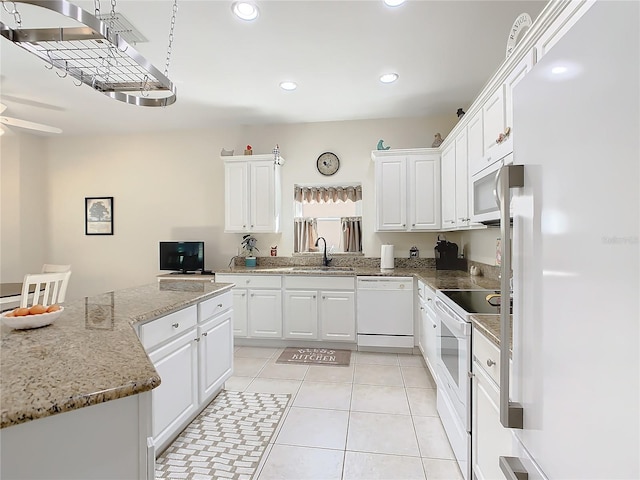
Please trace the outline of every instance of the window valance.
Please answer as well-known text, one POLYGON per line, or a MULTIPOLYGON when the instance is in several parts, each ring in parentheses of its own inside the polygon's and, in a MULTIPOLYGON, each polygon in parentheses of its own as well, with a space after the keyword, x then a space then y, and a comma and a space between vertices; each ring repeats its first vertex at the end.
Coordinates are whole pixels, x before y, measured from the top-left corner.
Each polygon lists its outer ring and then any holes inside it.
POLYGON ((294 186, 294 200, 303 203, 310 203, 333 202, 350 200, 355 202, 362 200, 362 185, 355 186, 316 186, 306 187, 294 186))

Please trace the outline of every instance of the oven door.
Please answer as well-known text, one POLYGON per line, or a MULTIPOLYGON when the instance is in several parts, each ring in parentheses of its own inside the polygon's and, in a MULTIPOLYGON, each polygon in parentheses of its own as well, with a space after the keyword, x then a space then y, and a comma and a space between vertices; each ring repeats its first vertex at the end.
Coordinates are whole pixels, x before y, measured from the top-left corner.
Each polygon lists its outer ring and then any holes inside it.
POLYGON ((437 331, 437 371, 446 394, 464 427, 469 431, 471 427, 470 416, 470 383, 469 374, 471 367, 471 325, 452 311, 440 298, 436 297, 435 302, 438 320, 437 331))

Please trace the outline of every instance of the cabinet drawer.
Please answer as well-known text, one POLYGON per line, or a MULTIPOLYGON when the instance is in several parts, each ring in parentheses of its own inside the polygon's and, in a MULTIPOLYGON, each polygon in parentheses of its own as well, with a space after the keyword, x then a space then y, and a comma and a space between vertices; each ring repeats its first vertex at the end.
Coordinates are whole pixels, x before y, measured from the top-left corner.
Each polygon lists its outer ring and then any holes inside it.
POLYGON ((140 330, 140 335, 143 346, 148 350, 180 334, 193 327, 197 324, 197 309, 196 304, 192 306, 141 325, 140 330))
POLYGON ((482 368, 495 382, 499 387, 500 383, 500 349, 475 329, 473 337, 473 354, 477 362, 482 368))
POLYGON ((233 283, 238 287, 243 288, 281 288, 282 284, 282 277, 279 275, 247 275, 225 274, 216 274, 216 282, 233 283))
POLYGON ((232 307, 233 303, 233 299, 231 291, 225 293, 204 301, 198 304, 198 317, 199 321, 203 321, 232 307))
POLYGON ((342 277, 338 276, 321 277, 309 276, 285 276, 285 288, 288 289, 336 290, 355 290, 355 277, 353 276, 342 277))

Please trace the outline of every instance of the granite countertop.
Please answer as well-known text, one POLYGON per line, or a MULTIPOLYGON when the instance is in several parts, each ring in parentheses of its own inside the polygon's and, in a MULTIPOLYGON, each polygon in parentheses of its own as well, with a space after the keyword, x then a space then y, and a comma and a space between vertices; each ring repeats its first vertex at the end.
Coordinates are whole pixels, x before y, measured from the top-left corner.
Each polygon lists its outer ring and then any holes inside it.
POLYGON ((437 270, 433 268, 396 268, 390 271, 383 271, 378 267, 353 267, 349 270, 339 269, 319 270, 291 267, 249 267, 237 266, 231 269, 216 270, 216 274, 241 274, 264 275, 295 275, 318 276, 389 276, 396 277, 405 276, 416 277, 426 283, 434 290, 443 289, 499 289, 499 280, 493 278, 481 276, 471 276, 468 272, 457 270, 437 270))
MULTIPOLYGON (((501 331, 500 322, 500 315, 490 314, 472 314, 470 318, 474 327, 480 331, 483 335, 498 347, 500 347, 500 335, 501 331)), ((512 342, 510 342, 509 350, 512 350, 512 342)), ((511 320, 512 322, 512 315, 511 320)))
POLYGON ((155 319, 231 289, 233 284, 190 282, 157 282, 152 284, 97 295, 64 304, 64 313, 51 325, 33 330, 13 330, 6 326, 1 326, 0 367, 0 384, 1 428, 151 390, 159 385, 161 380, 138 338, 133 325, 155 319))

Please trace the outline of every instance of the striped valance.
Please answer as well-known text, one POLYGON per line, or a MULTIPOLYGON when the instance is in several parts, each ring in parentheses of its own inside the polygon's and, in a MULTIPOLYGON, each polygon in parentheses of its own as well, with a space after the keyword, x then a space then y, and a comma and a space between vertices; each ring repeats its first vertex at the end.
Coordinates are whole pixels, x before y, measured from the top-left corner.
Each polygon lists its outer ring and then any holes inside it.
POLYGON ((294 186, 294 200, 303 203, 310 203, 333 202, 350 200, 355 202, 362 200, 362 185, 355 186, 314 186, 308 187, 294 186))

